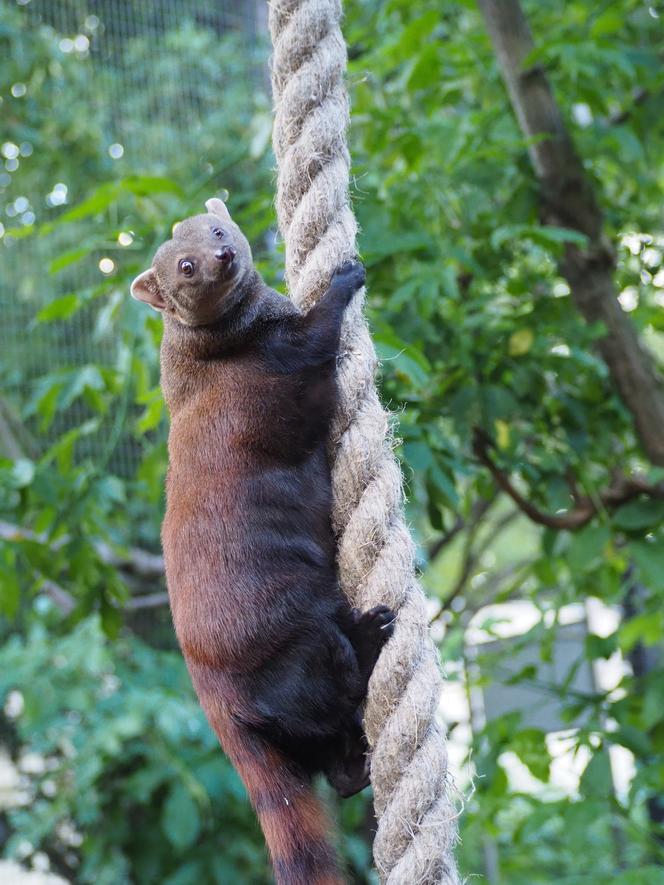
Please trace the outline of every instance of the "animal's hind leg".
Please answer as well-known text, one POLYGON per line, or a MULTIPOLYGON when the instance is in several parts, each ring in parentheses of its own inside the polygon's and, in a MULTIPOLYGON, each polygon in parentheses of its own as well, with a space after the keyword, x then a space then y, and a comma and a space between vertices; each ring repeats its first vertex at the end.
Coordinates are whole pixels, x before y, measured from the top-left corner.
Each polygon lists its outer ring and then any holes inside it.
POLYGON ((342 798, 347 798, 361 791, 370 784, 370 761, 368 753, 368 745, 362 724, 360 713, 358 709, 352 716, 346 729, 334 742, 330 742, 328 753, 327 762, 324 768, 325 776, 342 798))
POLYGON ((311 741, 314 745, 335 739, 345 727, 348 719, 361 704, 366 692, 366 683, 359 668, 357 654, 350 638, 337 621, 331 619, 321 634, 312 632, 300 636, 252 676, 250 688, 246 690, 251 699, 251 710, 255 726, 273 740, 293 747, 311 741))
POLYGON ((384 645, 394 632, 395 613, 385 605, 379 605, 363 613, 356 609, 352 610, 349 622, 345 627, 346 632, 352 644, 356 654, 361 677, 366 693, 366 687, 377 660, 384 645))
MULTIPOLYGON (((346 726, 335 741, 328 744, 328 761, 323 770, 331 784, 343 798, 351 796, 365 788, 370 783, 370 762, 366 737, 362 724, 362 717, 359 706, 346 721, 346 726)), ((366 694, 369 679, 382 648, 394 631, 394 613, 386 606, 378 606, 362 614, 357 610, 349 611, 343 628, 353 647, 357 661, 357 683, 363 700, 366 694)))

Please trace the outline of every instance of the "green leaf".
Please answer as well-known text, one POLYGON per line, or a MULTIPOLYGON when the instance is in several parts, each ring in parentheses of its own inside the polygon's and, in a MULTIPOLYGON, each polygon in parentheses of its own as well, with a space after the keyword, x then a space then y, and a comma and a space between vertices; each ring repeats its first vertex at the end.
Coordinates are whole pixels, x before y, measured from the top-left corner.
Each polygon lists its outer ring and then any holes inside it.
POLYGON ((92 194, 76 206, 63 213, 54 224, 56 225, 65 224, 88 218, 108 208, 117 198, 120 192, 120 188, 118 184, 114 183, 104 183, 95 189, 92 194))
POLYGON ((437 10, 432 9, 423 12, 411 19, 401 32, 398 42, 398 58, 405 60, 417 57, 428 49, 430 45, 425 40, 440 23, 440 16, 437 10))
POLYGON ((398 253, 403 254, 433 248, 434 242, 431 236, 424 232, 412 230, 399 232, 375 225, 371 231, 366 231, 366 245, 362 255, 368 268, 388 256, 393 256, 395 252, 395 244, 398 244, 398 253))
POLYGON ((639 499, 623 506, 613 516, 614 525, 627 531, 640 531, 644 529, 657 527, 664 519, 664 501, 649 499, 639 499))
POLYGON ((648 737, 642 730, 627 724, 623 724, 611 736, 614 741, 630 750, 638 757, 648 758, 652 754, 653 750, 652 743, 648 737))
POLYGON ((613 786, 608 753, 601 749, 595 752, 583 773, 580 780, 580 789, 582 794, 589 797, 609 799, 613 792, 613 786))
POLYGON ((201 824, 198 807, 187 789, 181 784, 177 784, 170 792, 163 809, 161 824, 165 834, 173 846, 180 851, 189 847, 194 843, 200 832, 201 824))
POLYGON ((120 198, 123 193, 128 193, 138 196, 148 196, 156 194, 167 193, 182 196, 182 188, 174 181, 166 177, 154 176, 131 176, 116 182, 107 182, 96 188, 89 197, 60 216, 55 225, 67 224, 94 216, 107 209, 120 198))
POLYGON ((591 27, 590 33, 593 38, 596 38, 620 32, 624 29, 625 23, 624 14, 618 10, 609 9, 596 18, 591 27))
POLYGON ((12 618, 17 614, 20 598, 20 587, 16 565, 17 561, 16 551, 5 542, 0 542, 0 610, 7 618, 12 618))
POLYGON ((374 336, 377 353, 381 362, 385 364, 385 370, 389 369, 402 379, 420 389, 427 383, 431 367, 425 355, 418 349, 404 342, 393 332, 381 328, 374 336))
POLYGON ((433 457, 430 446, 423 440, 406 440, 403 446, 405 460, 410 467, 419 473, 423 472, 433 465, 433 457))
POLYGON ((100 610, 102 627, 105 634, 108 638, 114 640, 118 638, 123 622, 121 611, 114 605, 109 600, 105 594, 101 600, 100 610))
POLYGON ((438 491, 451 509, 455 509, 459 503, 459 497, 454 482, 454 476, 447 470, 442 469, 439 463, 434 462, 430 465, 429 472, 430 481, 438 491))
POLYGON ((96 488, 99 493, 101 499, 110 501, 116 503, 125 503, 126 499, 125 488, 123 482, 118 478, 110 475, 100 478, 96 484, 96 488))
POLYGON ((136 429, 139 434, 143 434, 148 432, 158 426, 162 420, 165 414, 165 406, 160 388, 156 388, 149 391, 147 395, 141 398, 141 402, 146 404, 145 410, 136 424, 136 429))
MULTIPOLYGON (((164 880, 163 885, 200 885, 205 879, 207 871, 204 863, 200 861, 191 861, 181 865, 170 875, 164 880)), ((235 873, 236 869, 233 865, 229 865, 232 877, 235 873)), ((222 878, 217 881, 223 882, 227 880, 222 878)))
POLYGON ((42 457, 42 463, 45 464, 55 460, 61 473, 65 473, 72 468, 76 443, 81 437, 88 436, 96 432, 99 427, 99 419, 95 418, 82 423, 61 435, 42 457))
POLYGON ((55 275, 61 270, 75 263, 84 257, 90 254, 90 249, 87 247, 81 247, 65 252, 59 255, 50 262, 48 269, 50 274, 55 275))
POLYGON ((82 302, 78 295, 71 293, 56 299, 38 312, 35 319, 39 322, 50 322, 55 320, 68 318, 78 310, 82 302))
POLYGON ((544 226, 530 229, 530 236, 536 241, 546 244, 558 244, 573 243, 582 247, 588 245, 588 237, 579 231, 571 229, 552 226, 544 226))
POLYGON ((609 528, 603 525, 591 525, 572 534, 567 554, 567 561, 570 569, 574 572, 580 572, 591 571, 604 561, 607 546, 610 542, 611 536, 609 528))
POLYGON ((46 430, 50 426, 56 411, 58 398, 63 385, 62 381, 50 377, 43 380, 28 403, 26 410, 26 415, 38 414, 41 418, 40 426, 42 431, 46 430))
POLYGON ((182 197, 184 196, 184 192, 181 186, 177 182, 170 178, 162 176, 130 176, 120 181, 120 188, 139 196, 149 196, 149 195, 166 193, 182 197))
POLYGON ((635 562, 638 567, 641 580, 652 590, 659 590, 664 589, 664 572, 662 560, 661 542, 634 541, 630 542, 628 549, 630 558, 635 562))
POLYGON ((431 44, 426 47, 416 58, 407 81, 406 85, 409 90, 414 91, 433 86, 439 79, 442 67, 441 50, 437 45, 431 44))
POLYGON ((527 328, 523 328, 512 333, 508 342, 508 352, 510 356, 521 356, 527 354, 530 350, 534 341, 535 336, 532 330, 527 328))
POLYGON ((593 661, 600 659, 607 659, 617 651, 617 638, 616 634, 612 634, 606 637, 602 637, 595 634, 589 633, 585 638, 586 659, 593 661))
POLYGON ((638 614, 622 624, 619 631, 620 645, 623 651, 627 653, 638 643, 642 643, 647 646, 654 646, 661 642, 664 635, 664 612, 659 611, 648 613, 638 614))
POLYGON ((70 405, 88 389, 95 391, 100 391, 105 389, 106 385, 100 369, 97 365, 90 364, 84 366, 69 373, 68 381, 62 392, 61 401, 61 405, 66 408, 70 405))
POLYGON ((546 737, 543 731, 534 728, 523 730, 514 735, 510 748, 514 751, 535 777, 545 782, 549 779, 549 769, 551 760, 546 743, 546 737))
POLYGON ((492 233, 490 239, 491 244, 494 249, 499 249, 504 243, 520 239, 529 239, 545 246, 560 245, 570 242, 584 247, 588 242, 588 237, 576 230, 551 226, 537 226, 522 224, 508 224, 495 229, 492 233))

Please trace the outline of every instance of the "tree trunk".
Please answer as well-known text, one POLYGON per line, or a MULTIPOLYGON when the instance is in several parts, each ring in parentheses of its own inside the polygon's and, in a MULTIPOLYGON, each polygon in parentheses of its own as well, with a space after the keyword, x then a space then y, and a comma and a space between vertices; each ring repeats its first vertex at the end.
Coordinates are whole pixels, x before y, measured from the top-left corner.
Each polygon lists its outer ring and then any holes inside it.
POLYGON ((524 68, 525 61, 534 49, 532 35, 518 0, 478 0, 496 53, 500 69, 523 134, 530 140, 529 153, 541 190, 542 223, 575 230, 589 238, 586 247, 567 243, 560 264, 561 273, 568 283, 577 309, 588 323, 602 323, 606 331, 597 344, 622 401, 633 416, 636 432, 646 453, 654 464, 664 465, 664 389, 651 357, 641 344, 633 325, 620 306, 613 278, 614 262, 613 249, 602 233, 602 213, 571 139, 542 67, 524 68))

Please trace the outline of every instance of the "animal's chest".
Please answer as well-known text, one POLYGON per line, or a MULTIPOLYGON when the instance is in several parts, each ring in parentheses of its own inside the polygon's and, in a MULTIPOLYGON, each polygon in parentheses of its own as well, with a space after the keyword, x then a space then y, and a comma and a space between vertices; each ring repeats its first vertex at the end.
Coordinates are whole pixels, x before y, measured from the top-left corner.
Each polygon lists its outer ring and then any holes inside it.
POLYGON ((314 438, 328 429, 314 403, 308 402, 308 380, 294 375, 272 375, 249 363, 229 362, 216 368, 203 387, 172 415, 166 516, 162 532, 168 582, 176 629, 186 655, 199 660, 211 653, 226 661, 247 656, 247 650, 260 645, 251 611, 260 610, 274 633, 281 635, 286 629, 293 605, 283 605, 293 588, 312 583, 312 576, 332 574, 332 537, 329 523, 330 489, 324 447, 319 444, 310 449, 314 438))
POLYGON ((200 457, 214 463, 217 447, 229 448, 247 447, 265 440, 278 438, 281 429, 287 425, 292 414, 292 408, 289 403, 294 386, 290 378, 274 378, 260 367, 238 359, 207 367, 206 375, 197 382, 196 387, 171 411, 170 452, 171 463, 189 458, 196 460, 200 457))
POLYGON ((219 458, 242 456, 242 460, 256 456, 272 456, 290 461, 308 453, 326 437, 334 407, 334 380, 328 376, 313 376, 307 373, 273 374, 257 362, 237 360, 216 367, 209 380, 171 422, 171 463, 175 454, 187 453, 200 470, 220 468, 219 458))

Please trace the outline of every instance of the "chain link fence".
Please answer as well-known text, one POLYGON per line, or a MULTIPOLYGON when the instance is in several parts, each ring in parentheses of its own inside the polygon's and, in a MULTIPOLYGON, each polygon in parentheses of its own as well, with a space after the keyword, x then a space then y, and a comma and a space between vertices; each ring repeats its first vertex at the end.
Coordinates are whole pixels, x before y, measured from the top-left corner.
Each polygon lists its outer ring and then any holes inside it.
MULTIPOLYGON (((126 291, 109 294, 108 309, 93 298, 118 250, 131 242, 131 234, 81 261, 75 260, 82 228, 73 226, 52 236, 39 235, 40 227, 87 197, 88 191, 103 181, 127 175, 184 177, 212 172, 216 162, 215 133, 224 129, 225 97, 229 88, 267 95, 266 73, 265 4, 257 0, 217 2, 210 0, 161 0, 149 4, 138 0, 14 0, 5 4, 0 19, 8 49, 0 63, 0 115, 4 117, 0 142, 0 360, 0 455, 36 454, 70 428, 89 420, 96 379, 89 373, 117 365, 120 356, 110 317, 115 298, 128 296, 126 291), (66 304, 67 293, 90 293, 90 304, 52 322, 41 322, 42 310, 55 301, 66 304), (62 382, 49 405, 43 378, 62 370, 62 382), (35 221, 37 234, 21 238, 10 233, 29 229, 35 221), (82 397, 75 385, 85 384, 85 369, 90 387, 82 397)), ((113 446, 111 471, 126 477, 134 473, 141 451, 124 428, 113 446)), ((84 441, 87 453, 104 452, 117 424, 115 415, 107 415, 98 431, 84 441)))

